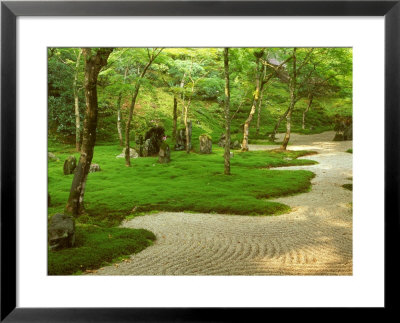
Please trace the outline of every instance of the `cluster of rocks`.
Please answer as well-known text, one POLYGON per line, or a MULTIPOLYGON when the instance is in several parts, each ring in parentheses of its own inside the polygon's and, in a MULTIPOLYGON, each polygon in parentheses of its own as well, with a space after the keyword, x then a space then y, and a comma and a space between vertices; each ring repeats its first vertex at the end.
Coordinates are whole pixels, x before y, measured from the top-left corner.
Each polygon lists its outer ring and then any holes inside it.
MULTIPOLYGON (((241 147, 241 146, 238 140, 234 140, 236 141, 231 142, 233 141, 230 142, 230 149, 240 149, 241 147)), ((225 147, 226 139, 226 135, 223 133, 220 138, 219 143, 218 141, 218 146, 223 147, 225 147)))
POLYGON ((145 136, 139 135, 136 141, 137 152, 140 157, 144 157, 157 156, 160 150, 161 145, 165 137, 165 130, 162 126, 158 126, 149 129, 145 134, 145 136))
MULTIPOLYGON (((65 160, 63 168, 64 175, 67 175, 74 174, 76 170, 77 165, 77 161, 75 157, 76 156, 71 155, 65 160)), ((101 170, 99 165, 94 163, 93 162, 90 166, 89 171, 90 173, 95 172, 97 172, 101 170)))
MULTIPOLYGON (((186 128, 182 128, 178 130, 176 135, 175 150, 177 151, 181 151, 186 150, 186 128)), ((192 145, 191 146, 192 127, 192 122, 190 121, 188 121, 188 126, 189 146, 189 150, 191 149, 192 145)))

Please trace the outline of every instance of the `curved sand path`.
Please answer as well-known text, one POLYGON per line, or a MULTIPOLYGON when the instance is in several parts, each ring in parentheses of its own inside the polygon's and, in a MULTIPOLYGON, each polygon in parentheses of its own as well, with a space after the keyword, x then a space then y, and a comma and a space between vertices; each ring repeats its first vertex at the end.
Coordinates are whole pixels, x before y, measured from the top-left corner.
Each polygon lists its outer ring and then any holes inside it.
MULTIPOLYGON (((334 131, 316 135, 292 135, 290 150, 309 149, 318 151, 318 155, 302 157, 318 161, 317 165, 293 167, 289 169, 309 169, 317 175, 312 181, 312 190, 306 193, 275 199, 292 207, 292 212, 284 215, 259 217, 209 214, 191 214, 166 212, 137 217, 124 223, 123 227, 144 228, 156 233, 157 238, 154 245, 137 254, 131 256, 129 260, 99 269, 94 275, 352 275, 352 213, 350 205, 353 193, 340 186, 351 181, 347 179, 352 176, 352 154, 346 153, 347 149, 352 147, 352 142, 332 142, 334 131)), ((251 145, 250 150, 271 149, 275 146, 251 145)))

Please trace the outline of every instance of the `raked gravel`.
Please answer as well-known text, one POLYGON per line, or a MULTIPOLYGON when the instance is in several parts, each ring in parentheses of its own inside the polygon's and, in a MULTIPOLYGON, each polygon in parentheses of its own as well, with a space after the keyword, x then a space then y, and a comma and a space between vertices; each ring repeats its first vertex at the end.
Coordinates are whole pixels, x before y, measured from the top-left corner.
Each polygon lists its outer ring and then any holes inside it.
MULTIPOLYGON (((153 245, 125 261, 99 269, 92 275, 352 275, 352 192, 340 187, 346 183, 351 183, 352 171, 352 154, 346 153, 347 149, 352 148, 352 141, 333 142, 334 132, 327 132, 316 135, 301 135, 293 134, 288 149, 295 150, 316 150, 318 154, 301 158, 316 160, 319 164, 307 166, 286 167, 282 169, 309 169, 317 175, 312 181, 312 190, 306 193, 280 198, 274 200, 291 206, 292 212, 277 216, 249 216, 206 214, 194 214, 165 212, 137 217, 122 224, 123 227, 147 229, 155 233, 157 239, 153 245)), ((250 150, 274 149, 278 146, 250 145, 250 150)), ((283 138, 280 134, 278 140, 283 138)))

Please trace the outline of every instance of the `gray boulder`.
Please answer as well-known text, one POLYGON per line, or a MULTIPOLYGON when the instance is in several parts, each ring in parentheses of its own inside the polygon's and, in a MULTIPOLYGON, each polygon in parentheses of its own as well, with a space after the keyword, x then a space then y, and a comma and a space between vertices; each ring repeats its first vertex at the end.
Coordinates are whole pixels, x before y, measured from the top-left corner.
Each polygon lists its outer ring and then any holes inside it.
POLYGON ((50 152, 48 152, 48 160, 53 161, 59 161, 59 159, 60 158, 56 157, 56 155, 50 152))
MULTIPOLYGON (((138 158, 139 156, 135 149, 131 148, 130 149, 130 158, 138 158)), ((123 149, 121 154, 116 156, 116 158, 125 158, 125 154, 126 148, 123 149)))
POLYGON ((200 153, 205 154, 211 154, 212 152, 212 139, 209 135, 205 134, 199 136, 200 149, 200 153))
POLYGON ((95 172, 97 172, 101 170, 99 165, 98 164, 94 164, 94 163, 90 165, 89 173, 90 171, 90 173, 95 172))
POLYGON ((73 174, 77 165, 77 161, 75 157, 76 156, 71 155, 65 160, 63 168, 64 175, 68 175, 73 174))
POLYGON ((169 163, 170 161, 170 148, 168 144, 164 143, 163 143, 160 148, 159 155, 159 163, 169 163))
POLYGON ((72 216, 61 214, 56 214, 49 220, 48 233, 48 237, 49 245, 52 250, 56 250, 73 247, 75 243, 75 222, 72 216))

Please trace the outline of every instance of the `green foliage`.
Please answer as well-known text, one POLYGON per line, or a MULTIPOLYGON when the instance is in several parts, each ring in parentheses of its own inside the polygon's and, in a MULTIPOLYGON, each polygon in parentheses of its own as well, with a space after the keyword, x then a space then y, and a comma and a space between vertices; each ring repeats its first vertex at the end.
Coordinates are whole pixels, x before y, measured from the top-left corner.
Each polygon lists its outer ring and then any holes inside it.
MULTIPOLYGON (((152 126, 163 125, 169 137, 172 133, 172 119, 173 97, 178 99, 178 121, 181 125, 182 95, 187 99, 191 94, 191 81, 188 71, 192 70, 192 78, 196 82, 188 118, 193 121, 193 137, 205 133, 211 135, 216 144, 224 130, 223 108, 224 98, 224 80, 222 54, 222 48, 165 48, 151 66, 142 82, 134 113, 131 130, 131 138, 144 133, 152 126)), ((315 48, 299 79, 299 83, 305 82, 298 91, 300 98, 293 113, 292 124, 292 131, 302 133, 316 133, 332 129, 332 117, 338 114, 352 116, 352 48, 315 48), (306 117, 306 129, 301 129, 302 112, 307 106, 307 97, 311 90, 314 96, 313 104, 306 117)), ((97 134, 97 141, 105 143, 118 142, 118 137, 116 124, 118 103, 121 95, 122 126, 124 130, 134 86, 148 58, 147 48, 118 48, 110 55, 108 66, 101 71, 98 82, 99 112, 97 134)), ((75 128, 74 107, 72 87, 73 77, 78 48, 49 48, 49 134, 70 143, 74 142, 75 128)), ((261 52, 261 48, 230 48, 230 60, 231 99, 230 104, 232 120, 231 125, 232 139, 241 142, 244 122, 248 116, 252 102, 256 69, 254 53, 261 52)), ((260 132, 257 137, 255 133, 256 114, 250 127, 250 140, 266 140, 273 129, 278 118, 286 111, 289 101, 288 84, 274 76, 265 88, 260 121, 260 132)), ((263 55, 281 62, 292 54, 292 48, 266 48, 263 55)), ((83 73, 84 64, 82 60, 79 69, 79 101, 82 120, 84 116, 83 73)), ((310 48, 297 48, 298 65, 307 58, 310 48)), ((285 121, 282 121, 279 131, 285 131, 285 121)), ((284 67, 290 73, 291 65, 289 61, 284 67)))
POLYGON ((143 229, 113 228, 103 228, 93 225, 83 225, 81 224, 76 226, 76 240, 75 247, 56 251, 48 251, 48 275, 69 275, 95 269, 108 264, 118 259, 122 256, 125 256, 139 252, 149 246, 156 239, 153 233, 143 229))
POLYGON ((224 97, 224 90, 225 82, 223 79, 216 77, 212 78, 207 78, 201 79, 198 83, 198 89, 196 93, 196 95, 199 99, 210 100, 217 100, 222 101, 224 97))
MULTIPOLYGON (((61 48, 59 49, 49 49, 48 54, 48 125, 49 133, 54 135, 62 141, 72 143, 75 139, 75 123, 73 86, 75 70, 75 66, 79 49, 73 48, 61 48)), ((80 105, 80 115, 83 119, 84 104, 83 81, 83 59, 82 57, 78 71, 78 81, 77 85, 79 90, 78 92, 80 105)))

